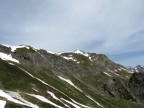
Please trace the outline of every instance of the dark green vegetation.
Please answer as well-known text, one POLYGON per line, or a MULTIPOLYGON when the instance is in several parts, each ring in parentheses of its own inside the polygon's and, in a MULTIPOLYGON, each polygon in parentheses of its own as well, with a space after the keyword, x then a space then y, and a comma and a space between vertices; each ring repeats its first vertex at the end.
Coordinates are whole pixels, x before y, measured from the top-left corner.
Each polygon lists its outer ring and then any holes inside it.
MULTIPOLYGON (((77 104, 80 103, 91 108, 102 108, 100 107, 109 108, 144 108, 144 103, 143 105, 144 97, 144 74, 133 74, 128 72, 124 67, 109 60, 105 55, 92 53, 86 53, 82 52, 78 53, 73 53, 51 54, 44 50, 37 50, 29 46, 21 48, 19 48, 13 52, 11 52, 11 49, 12 48, 0 45, 0 52, 7 54, 11 54, 13 58, 14 58, 20 61, 20 65, 11 61, 8 61, 0 59, 0 90, 6 91, 12 91, 17 93, 24 99, 34 104, 35 104, 41 108, 55 108, 55 106, 49 103, 44 102, 27 94, 33 94, 46 97, 45 98, 62 107, 67 108, 66 105, 72 108, 76 107, 72 105, 63 100, 64 99, 74 103, 74 102, 71 99, 79 103, 75 103, 75 104, 81 108, 84 108, 84 106, 77 104), (54 93, 59 100, 53 98, 47 91, 54 93), (64 80, 60 79, 59 77, 66 79, 64 80), (14 65, 8 64, 13 63, 14 65)), ((5 108, 29 108, 28 106, 17 104, 8 100, 4 97, 0 96, 0 100, 4 100, 7 101, 5 108)))

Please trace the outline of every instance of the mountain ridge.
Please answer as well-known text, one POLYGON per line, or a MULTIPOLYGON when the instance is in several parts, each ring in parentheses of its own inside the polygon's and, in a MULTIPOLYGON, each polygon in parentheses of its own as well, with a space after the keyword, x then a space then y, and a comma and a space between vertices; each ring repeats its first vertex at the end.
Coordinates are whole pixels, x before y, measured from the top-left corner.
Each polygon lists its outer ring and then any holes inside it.
POLYGON ((73 52, 66 52, 57 54, 48 52, 48 51, 41 49, 37 49, 30 46, 26 46, 24 45, 12 48, 8 46, 0 45, 0 81, 0 92, 4 95, 0 95, 0 102, 5 102, 5 108, 26 108, 30 107, 35 108, 88 108, 120 108, 123 106, 131 108, 143 108, 143 97, 138 97, 143 93, 143 89, 138 84, 140 91, 136 92, 134 85, 136 85, 135 80, 139 80, 139 82, 142 82, 141 75, 137 78, 138 75, 133 74, 125 67, 110 60, 109 58, 102 54, 90 53, 77 50, 73 52))
POLYGON ((138 65, 136 66, 132 68, 133 67, 128 67, 129 70, 133 72, 139 72, 144 73, 144 66, 138 65))

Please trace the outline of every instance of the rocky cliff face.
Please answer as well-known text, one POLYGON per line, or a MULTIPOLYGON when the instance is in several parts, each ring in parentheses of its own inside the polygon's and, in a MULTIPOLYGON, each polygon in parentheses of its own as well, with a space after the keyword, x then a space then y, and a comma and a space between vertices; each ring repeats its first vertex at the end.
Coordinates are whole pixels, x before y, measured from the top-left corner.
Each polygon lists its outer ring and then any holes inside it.
POLYGON ((128 86, 132 94, 136 97, 139 102, 144 102, 144 74, 142 73, 134 73, 130 79, 129 80, 128 86))
POLYGON ((111 79, 107 82, 107 83, 103 85, 104 92, 105 92, 109 95, 115 97, 119 97, 124 99, 133 101, 138 102, 139 102, 143 103, 144 101, 144 74, 142 73, 133 73, 131 77, 129 77, 131 78, 127 80, 111 79))
POLYGON ((108 94, 114 97, 118 97, 128 100, 137 101, 135 97, 134 98, 133 93, 132 95, 130 90, 129 92, 129 90, 125 84, 123 84, 125 83, 118 79, 111 79, 113 80, 109 80, 106 85, 105 83, 103 87, 105 92, 108 92, 108 94))
POLYGON ((3 45, 0 45, 0 52, 7 53, 5 54, 10 54, 11 52, 11 48, 3 45))

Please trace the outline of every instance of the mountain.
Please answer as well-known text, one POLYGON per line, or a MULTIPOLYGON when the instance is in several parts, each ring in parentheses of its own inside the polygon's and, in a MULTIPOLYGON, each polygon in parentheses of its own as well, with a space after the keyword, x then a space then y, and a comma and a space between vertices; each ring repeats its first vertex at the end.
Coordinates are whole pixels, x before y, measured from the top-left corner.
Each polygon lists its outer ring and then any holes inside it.
POLYGON ((123 66, 112 61, 106 56, 102 54, 91 53, 78 50, 71 52, 55 53, 44 50, 31 47, 32 46, 24 45, 16 46, 0 45, 0 108, 123 108, 144 108, 144 82, 144 77, 143 73, 133 73, 123 66))
POLYGON ((133 72, 139 72, 144 73, 144 66, 138 65, 133 68, 131 67, 128 67, 129 70, 133 72))

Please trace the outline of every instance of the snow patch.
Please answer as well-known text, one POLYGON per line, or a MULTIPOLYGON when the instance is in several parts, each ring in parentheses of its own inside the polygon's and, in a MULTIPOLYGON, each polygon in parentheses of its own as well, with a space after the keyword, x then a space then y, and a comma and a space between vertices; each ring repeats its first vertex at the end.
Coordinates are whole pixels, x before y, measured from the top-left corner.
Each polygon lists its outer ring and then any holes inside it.
POLYGON ((18 93, 12 92, 7 93, 1 90, 0 91, 0 96, 6 98, 8 100, 17 104, 23 105, 34 108, 39 108, 39 107, 27 101, 26 101, 22 98, 21 97, 18 93), (20 99, 22 101, 19 101, 20 99), (17 100, 18 98, 19 100, 17 100), (14 97, 14 98, 13 99, 13 97, 14 97), (16 98, 16 99, 15 100, 15 98, 16 98))
POLYGON ((6 104, 6 101, 0 100, 0 108, 4 108, 6 104))
POLYGON ((70 104, 76 108, 81 108, 81 107, 67 100, 63 98, 59 98, 62 100, 68 103, 69 104, 70 104))
POLYGON ((89 56, 89 60, 92 61, 93 61, 91 56, 90 58, 89 56))
POLYGON ((14 52, 15 52, 16 49, 21 48, 25 48, 29 49, 29 47, 24 45, 20 46, 9 46, 11 47, 11 51, 14 52))
POLYGON ((48 86, 59 92, 68 97, 68 96, 59 90, 48 84, 42 80, 36 77, 35 77, 27 71, 19 67, 19 69, 23 70, 25 72, 30 76, 35 79, 48 86))
POLYGON ((122 71, 122 69, 120 68, 117 70, 122 71))
POLYGON ((91 108, 87 106, 77 102, 72 99, 71 99, 74 103, 81 106, 85 108, 91 108))
MULTIPOLYGON (((61 101, 61 100, 57 98, 55 94, 49 91, 46 92, 49 94, 55 99, 59 101, 65 105, 65 106, 70 107, 68 106, 61 101)), ((91 108, 87 106, 79 103, 74 100, 70 98, 72 101, 73 102, 76 104, 81 106, 85 108, 91 108)))
POLYGON ((118 72, 116 71, 118 70, 114 69, 115 72, 118 72))
POLYGON ((122 67, 120 68, 123 70, 128 70, 122 67))
POLYGON ((75 83, 71 83, 73 82, 68 79, 66 79, 60 76, 58 76, 60 79, 68 83, 78 90, 82 92, 78 87, 73 84, 75 83))
POLYGON ((134 72, 126 69, 122 67, 121 68, 121 69, 127 71, 129 73, 134 73, 134 72))
POLYGON ((113 77, 111 75, 105 72, 102 72, 108 76, 113 77))
POLYGON ((16 64, 10 63, 7 64, 14 65, 16 64))
POLYGON ((26 45, 13 46, 9 45, 1 44, 4 46, 11 48, 12 53, 13 52, 18 48, 25 48, 29 49, 30 48, 26 45))
POLYGON ((8 94, 1 90, 0 91, 0 96, 5 98, 10 101, 18 104, 25 105, 25 104, 13 98, 8 94))
POLYGON ((19 100, 25 104, 27 105, 25 106, 29 106, 33 108, 40 108, 38 106, 27 101, 20 96, 17 92, 7 91, 8 94, 12 97, 19 100))
POLYGON ((79 50, 74 51, 75 54, 80 54, 87 57, 89 56, 89 54, 81 51, 79 50))
POLYGON ((53 93, 49 91, 46 92, 51 95, 55 100, 59 100, 54 93, 53 93))
POLYGON ((79 61, 78 61, 72 57, 72 55, 69 56, 71 57, 67 57, 63 56, 62 57, 67 60, 71 60, 77 63, 78 64, 81 62, 79 61))
POLYGON ((86 96, 98 105, 103 108, 103 106, 99 103, 94 100, 94 99, 87 95, 86 96))
POLYGON ((108 70, 108 71, 113 73, 113 71, 109 69, 108 70))
POLYGON ((32 88, 34 91, 39 92, 39 91, 33 88, 32 88))
POLYGON ((63 93, 52 86, 48 84, 42 80, 36 77, 35 77, 27 71, 21 68, 19 68, 28 74, 30 76, 35 79, 36 79, 42 83, 58 91, 62 93, 63 94, 65 93, 63 93))
POLYGON ((75 63, 80 64, 79 60, 78 62, 75 63))
POLYGON ((63 104, 68 108, 71 108, 69 106, 64 103, 64 102, 57 98, 55 94, 49 91, 46 92, 51 95, 55 100, 57 100, 63 104))
POLYGON ((55 107, 58 108, 65 108, 63 107, 62 107, 56 104, 44 97, 39 95, 30 94, 26 94, 33 97, 34 97, 43 102, 50 104, 55 107))
POLYGON ((23 70, 25 72, 30 76, 33 78, 36 78, 34 76, 25 70, 19 67, 19 69, 23 70))
POLYGON ((56 53, 51 51, 47 51, 47 53, 54 54, 58 54, 56 53))
POLYGON ((128 73, 133 73, 135 72, 131 71, 127 70, 128 73))
POLYGON ((13 56, 0 52, 0 57, 2 60, 11 61, 17 63, 19 63, 19 61, 13 58, 11 57, 13 56))
POLYGON ((115 73, 114 72, 115 75, 120 76, 119 74, 115 73))
POLYGON ((139 72, 137 69, 134 71, 139 72))
POLYGON ((62 57, 67 60, 78 61, 72 57, 68 57, 62 56, 62 57))
POLYGON ((44 56, 39 53, 38 50, 40 49, 33 48, 32 49, 42 57, 44 58, 44 56))

